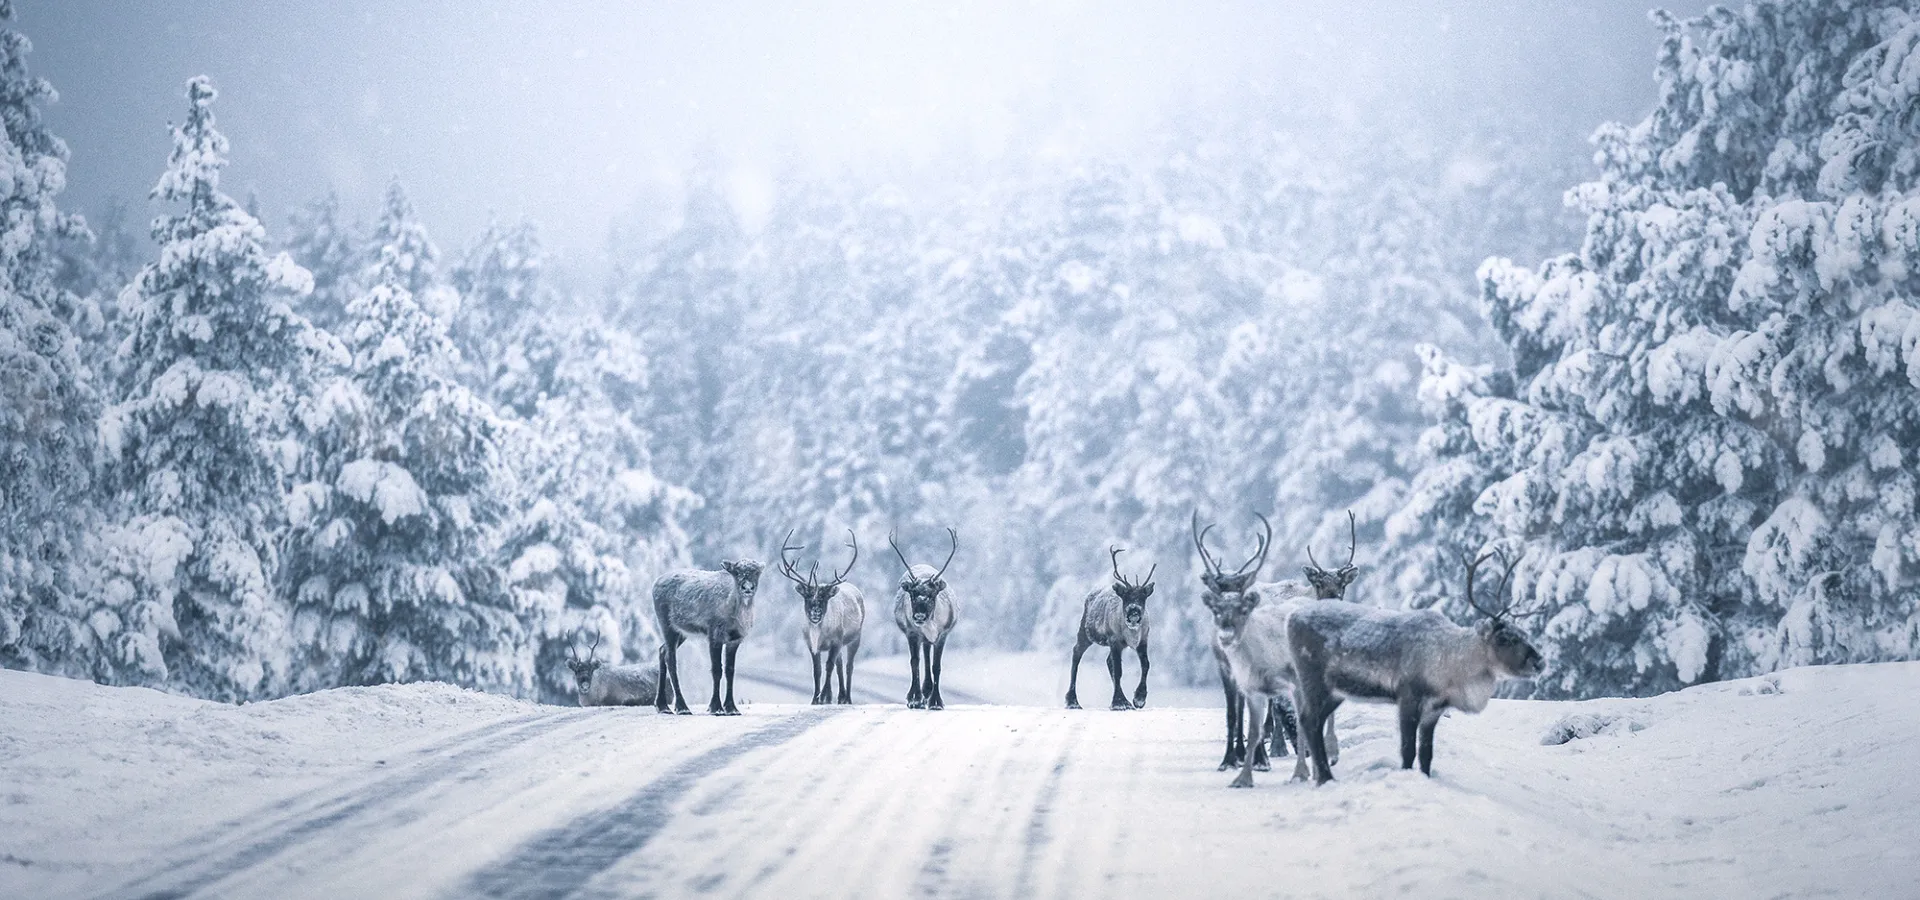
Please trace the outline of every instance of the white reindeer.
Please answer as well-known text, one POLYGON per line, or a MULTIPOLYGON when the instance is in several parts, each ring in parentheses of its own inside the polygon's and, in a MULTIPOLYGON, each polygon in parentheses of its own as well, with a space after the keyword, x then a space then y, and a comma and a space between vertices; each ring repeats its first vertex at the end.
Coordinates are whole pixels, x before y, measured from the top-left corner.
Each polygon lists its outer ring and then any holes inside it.
POLYGON ((806 622, 803 632, 812 659, 814 682, 813 704, 851 704, 850 683, 854 660, 860 647, 864 616, 864 597, 859 588, 845 581, 858 558, 857 539, 849 529, 852 556, 845 570, 835 573, 827 584, 819 584, 817 577, 817 563, 803 579, 787 557, 788 552, 803 550, 805 546, 790 546, 791 529, 782 545, 780 572, 794 583, 796 592, 803 601, 806 622), (840 676, 837 699, 833 697, 832 684, 836 670, 840 676))

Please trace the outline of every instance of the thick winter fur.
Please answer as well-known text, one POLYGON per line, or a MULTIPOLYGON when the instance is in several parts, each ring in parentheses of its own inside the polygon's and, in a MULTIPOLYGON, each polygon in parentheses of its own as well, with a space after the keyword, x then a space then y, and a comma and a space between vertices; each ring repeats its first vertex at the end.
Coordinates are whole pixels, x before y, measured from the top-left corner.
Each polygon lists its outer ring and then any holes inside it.
POLYGON ((1149 645, 1149 626, 1144 615, 1144 600, 1152 593, 1153 584, 1146 584, 1130 590, 1127 586, 1112 585, 1090 592, 1086 597, 1071 664, 1070 685, 1065 699, 1068 708, 1078 710, 1077 677, 1082 657, 1089 647, 1098 645, 1108 648, 1108 670, 1114 687, 1110 707, 1115 710, 1144 708, 1147 696, 1146 680, 1150 668, 1149 645), (1123 651, 1130 648, 1134 650, 1140 664, 1139 682, 1130 702, 1122 687, 1123 651), (1127 596, 1123 591, 1134 593, 1138 598, 1127 596))
POLYGON ((796 585, 796 590, 802 592, 807 620, 803 632, 813 663, 815 685, 814 704, 838 703, 851 704, 850 685, 851 673, 860 645, 865 613, 863 591, 849 583, 820 586, 814 597, 806 597, 801 585, 796 585), (837 697, 833 695, 832 685, 836 671, 840 677, 837 697))
MULTIPOLYGON (((1214 647, 1226 668, 1226 674, 1246 702, 1246 734, 1264 735, 1268 717, 1287 707, 1287 701, 1296 695, 1296 675, 1289 650, 1288 632, 1290 617, 1311 599, 1311 587, 1295 582, 1272 582, 1254 585, 1241 593, 1210 593, 1206 599, 1215 621, 1214 647)), ((1230 786, 1251 788, 1258 761, 1251 751, 1242 755, 1241 770, 1230 786)), ((1312 753, 1337 753, 1331 717, 1320 721, 1321 738, 1312 753)), ((1295 778, 1304 780, 1308 775, 1306 752, 1296 753, 1295 778)))
POLYGON ((655 706, 661 712, 690 713, 682 693, 677 664, 677 649, 689 636, 704 635, 708 640, 713 682, 708 712, 717 715, 739 715, 734 698, 734 662, 738 646, 754 623, 754 600, 762 566, 754 560, 724 561, 722 571, 685 570, 664 575, 654 583, 653 598, 657 620, 664 636, 655 706))
POLYGON ((933 566, 919 563, 908 568, 894 597, 893 612, 896 624, 907 638, 913 678, 906 701, 910 708, 937 710, 944 708, 940 685, 944 644, 957 620, 957 606, 946 583, 933 566))
POLYGON ((1332 771, 1323 754, 1317 729, 1345 699, 1397 704, 1403 768, 1412 768, 1417 754, 1421 772, 1431 775, 1434 729, 1442 713, 1451 707, 1475 714, 1485 708, 1500 679, 1536 676, 1542 669, 1542 656, 1507 620, 1495 617, 1473 628, 1459 627, 1434 610, 1395 611, 1337 602, 1316 601, 1302 605, 1290 618, 1285 632, 1298 680, 1302 730, 1312 753, 1316 784, 1332 780, 1332 771))
POLYGON ((652 705, 656 700, 658 684, 658 665, 625 665, 615 666, 595 661, 585 661, 574 667, 580 706, 633 706, 652 705))

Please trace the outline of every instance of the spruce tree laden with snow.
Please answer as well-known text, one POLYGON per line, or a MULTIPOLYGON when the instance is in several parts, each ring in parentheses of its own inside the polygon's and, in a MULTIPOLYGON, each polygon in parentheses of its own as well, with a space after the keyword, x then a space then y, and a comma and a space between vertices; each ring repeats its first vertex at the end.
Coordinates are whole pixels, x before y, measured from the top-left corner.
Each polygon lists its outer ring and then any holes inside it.
MULTIPOLYGON (((104 678, 127 656, 112 645, 120 629, 116 612, 92 602, 83 567, 87 533, 94 525, 94 419, 101 404, 86 350, 68 323, 73 302, 94 299, 72 295, 56 283, 57 249, 87 240, 84 224, 57 208, 54 199, 64 186, 68 148, 41 124, 39 105, 56 99, 51 85, 27 72, 25 57, 31 46, 22 34, 6 28, 0 31, 0 219, 5 228, 0 243, 0 665, 104 678)), ((12 18, 12 3, 0 0, 0 23, 12 18)))
POLYGON ((284 254, 268 255, 263 227, 218 188, 228 142, 213 126, 213 84, 202 76, 187 83, 188 119, 174 130, 174 150, 152 196, 177 208, 156 220, 153 235, 161 253, 120 297, 129 333, 119 348, 122 377, 120 400, 103 412, 98 426, 109 476, 125 519, 113 532, 115 572, 100 591, 106 606, 93 618, 129 679, 158 681, 200 696, 242 699, 284 693, 293 656, 285 605, 274 589, 277 534, 287 518, 283 494, 292 399, 306 393, 316 363, 338 353, 337 345, 294 312, 292 305, 311 288, 311 276, 284 254))
POLYGON ((491 531, 503 513, 498 454, 503 425, 484 401, 455 380, 459 360, 445 320, 420 301, 422 294, 453 310, 458 304, 432 275, 432 245, 397 183, 389 188, 377 234, 386 240, 360 294, 348 304, 341 337, 351 355, 350 373, 330 382, 302 420, 310 435, 304 478, 289 501, 292 523, 284 580, 295 604, 291 630, 301 651, 299 684, 310 687, 433 679, 523 694, 534 691, 536 636, 549 609, 521 607, 493 563, 491 531))
POLYGON ((1912 353, 1920 200, 1920 123, 1910 113, 1920 86, 1919 23, 1906 3, 1766 2, 1685 22, 1661 16, 1660 105, 1637 127, 1607 126, 1598 133, 1600 178, 1569 193, 1589 219, 1584 247, 1530 271, 1496 260, 1481 270, 1487 316, 1513 358, 1511 382, 1431 356, 1424 390, 1445 417, 1424 441, 1437 455, 1397 520, 1396 540, 1477 551, 1488 540, 1526 548, 1517 588, 1554 613, 1544 627, 1553 695, 1651 692, 1799 664, 1912 658, 1920 653, 1920 523, 1914 500, 1920 421, 1920 360, 1912 353))

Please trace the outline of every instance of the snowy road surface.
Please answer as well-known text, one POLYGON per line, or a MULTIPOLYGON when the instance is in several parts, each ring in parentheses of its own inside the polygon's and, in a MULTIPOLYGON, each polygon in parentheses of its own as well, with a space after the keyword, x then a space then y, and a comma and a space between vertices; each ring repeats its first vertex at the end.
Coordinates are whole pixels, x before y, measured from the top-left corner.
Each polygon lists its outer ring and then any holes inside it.
MULTIPOLYGON (((907 711, 895 701, 822 709, 760 700, 738 718, 656 716, 651 710, 545 708, 435 685, 340 690, 241 707, 0 671, 0 897, 882 897, 1381 896, 1413 891, 1427 897, 1914 897, 1920 880, 1920 789, 1914 778, 1920 664, 1807 669, 1650 699, 1555 703, 1498 701, 1481 717, 1454 715, 1440 726, 1434 780, 1397 770, 1397 743, 1384 707, 1346 715, 1340 781, 1319 790, 1268 776, 1252 791, 1231 791, 1216 770, 1218 710, 1162 707, 1131 713, 955 702, 945 713, 907 711), (1540 737, 1571 713, 1603 732, 1549 747, 1540 737)), ((742 690, 766 699, 782 689, 763 683, 742 690)), ((891 689, 882 663, 871 687, 891 689)))

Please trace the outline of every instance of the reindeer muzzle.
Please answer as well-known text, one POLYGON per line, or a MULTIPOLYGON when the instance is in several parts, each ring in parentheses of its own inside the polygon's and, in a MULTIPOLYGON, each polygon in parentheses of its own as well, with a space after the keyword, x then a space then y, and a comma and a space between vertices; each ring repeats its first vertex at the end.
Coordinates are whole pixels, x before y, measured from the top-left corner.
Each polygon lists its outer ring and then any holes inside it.
POLYGON ((1128 609, 1125 614, 1125 620, 1128 626, 1136 627, 1143 623, 1144 615, 1144 611, 1136 609, 1128 609))

